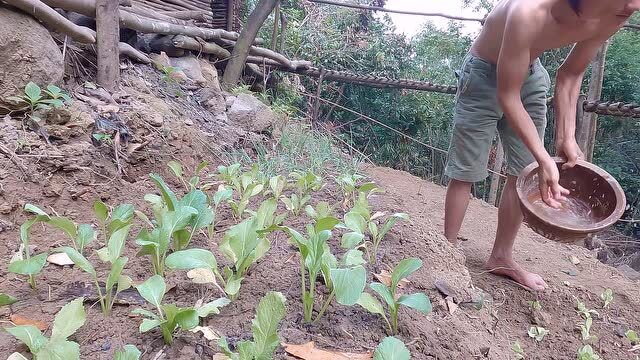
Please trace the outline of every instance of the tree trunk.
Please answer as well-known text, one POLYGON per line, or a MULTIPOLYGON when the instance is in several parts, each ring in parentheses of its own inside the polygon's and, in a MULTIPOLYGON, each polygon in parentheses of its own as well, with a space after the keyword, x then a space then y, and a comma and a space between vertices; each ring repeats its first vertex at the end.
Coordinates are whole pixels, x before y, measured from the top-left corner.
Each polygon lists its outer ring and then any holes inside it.
POLYGON ((501 173, 503 165, 504 157, 504 150, 500 138, 498 137, 496 148, 496 156, 494 161, 494 165, 492 170, 496 172, 492 175, 491 180, 489 194, 488 199, 488 203, 493 205, 498 206, 499 202, 498 194, 498 190, 501 180, 499 173, 501 173))
POLYGON ((233 50, 232 55, 225 69, 223 77, 223 85, 227 88, 233 87, 237 85, 240 79, 250 48, 254 41, 261 26, 275 7, 279 0, 260 0, 256 7, 251 13, 247 22, 243 28, 237 41, 236 45, 233 50))
MULTIPOLYGON (((602 45, 592 63, 592 70, 587 99, 589 101, 593 101, 600 100, 602 93, 606 55, 609 44, 609 40, 602 45)), ((580 132, 576 134, 578 143, 584 154, 587 161, 592 161, 597 127, 597 113, 585 113, 582 119, 582 123, 579 128, 580 132)))
POLYGON ((114 92, 118 87, 120 75, 119 60, 119 19, 118 2, 110 0, 96 0, 96 20, 97 54, 97 80, 100 85, 110 92, 114 92))

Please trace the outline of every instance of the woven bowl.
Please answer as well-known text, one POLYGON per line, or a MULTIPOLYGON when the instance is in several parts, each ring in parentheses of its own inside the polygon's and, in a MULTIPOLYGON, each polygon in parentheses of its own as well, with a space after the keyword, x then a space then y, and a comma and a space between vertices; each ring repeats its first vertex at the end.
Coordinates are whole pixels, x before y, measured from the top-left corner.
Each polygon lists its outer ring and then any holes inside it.
POLYGON ((538 163, 533 163, 526 167, 517 180, 516 187, 525 222, 536 232, 552 240, 565 243, 572 243, 582 240, 603 230, 616 223, 621 217, 626 207, 626 200, 623 190, 617 181, 608 173, 594 164, 579 160, 574 168, 562 170, 561 166, 565 161, 560 158, 554 158, 560 173, 560 185, 570 191, 569 200, 579 200, 590 210, 588 216, 581 218, 579 223, 570 224, 559 221, 558 217, 553 217, 553 211, 545 211, 538 205, 534 205, 540 198, 538 183, 538 163))

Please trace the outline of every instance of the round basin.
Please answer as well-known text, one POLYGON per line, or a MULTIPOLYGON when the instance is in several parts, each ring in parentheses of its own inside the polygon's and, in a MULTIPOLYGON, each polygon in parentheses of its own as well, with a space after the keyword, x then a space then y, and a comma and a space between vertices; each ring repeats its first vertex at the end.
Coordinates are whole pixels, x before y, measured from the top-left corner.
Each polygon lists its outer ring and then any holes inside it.
POLYGON ((618 221, 622 216, 626 206, 626 201, 624 193, 618 182, 608 173, 592 163, 580 161, 573 168, 562 170, 561 166, 565 161, 560 158, 554 158, 560 173, 560 185, 569 190, 570 194, 559 209, 554 209, 546 205, 541 199, 538 184, 538 163, 533 163, 526 167, 517 180, 516 187, 525 222, 536 232, 552 240, 566 243, 580 241, 609 227, 618 221))

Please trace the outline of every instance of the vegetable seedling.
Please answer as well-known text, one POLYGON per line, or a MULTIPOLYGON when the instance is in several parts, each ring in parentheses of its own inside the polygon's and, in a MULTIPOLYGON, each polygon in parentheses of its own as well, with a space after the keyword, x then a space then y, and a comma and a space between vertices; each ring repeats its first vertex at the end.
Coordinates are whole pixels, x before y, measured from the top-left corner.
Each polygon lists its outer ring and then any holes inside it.
POLYGON ((0 307, 4 306, 8 306, 13 304, 17 302, 19 300, 14 297, 10 295, 4 293, 0 293, 0 307))
MULTIPOLYGON (((8 271, 17 274, 28 276, 28 282, 33 290, 36 288, 35 276, 41 272, 46 262, 47 253, 41 253, 31 257, 30 250, 30 230, 32 226, 39 222, 44 222, 49 219, 48 215, 44 215, 36 215, 35 217, 28 220, 20 226, 20 236, 22 244, 20 245, 20 249, 11 260, 8 266, 8 271)), ((29 206, 28 204, 25 208, 29 206)))
POLYGON ((521 345, 517 339, 513 345, 512 345, 511 349, 514 354, 514 358, 517 360, 521 360, 525 359, 525 355, 526 355, 521 345))
POLYGON ((343 205, 346 207, 351 205, 356 203, 358 193, 364 193, 368 196, 370 194, 379 190, 376 184, 372 182, 365 183, 359 185, 359 182, 365 178, 364 176, 356 174, 344 174, 336 178, 336 181, 341 188, 343 192, 344 196, 344 200, 343 205))
POLYGON ((578 348, 577 359, 580 360, 601 360, 601 357, 595 352, 591 346, 592 345, 586 345, 579 349, 578 348))
POLYGON ((625 332, 625 337, 630 341, 632 345, 640 345, 640 338, 636 332, 636 331, 630 329, 625 332))
POLYGON ((41 221, 53 226, 62 231, 71 239, 73 247, 82 254, 85 246, 95 240, 96 236, 95 232, 90 224, 82 224, 78 225, 68 218, 60 216, 51 216, 36 206, 31 204, 25 204, 25 210, 33 213, 42 220, 41 221))
POLYGON ((545 336, 549 334, 549 330, 545 329, 544 327, 536 326, 532 326, 528 331, 528 333, 529 337, 534 338, 537 342, 541 342, 544 338, 545 336))
POLYGON ((405 344, 400 340, 394 337, 385 337, 382 341, 375 349, 373 360, 409 360, 411 357, 411 355, 405 344))
POLYGON ((288 196, 281 196, 281 200, 285 205, 286 208, 294 215, 298 216, 311 199, 311 192, 318 191, 323 187, 322 178, 309 171, 306 172, 294 172, 289 175, 295 185, 296 192, 287 197, 288 196))
POLYGON ((141 356, 141 353, 135 345, 132 345, 128 344, 130 345, 125 345, 122 350, 116 350, 114 356, 114 360, 139 360, 141 356))
POLYGON ((202 161, 196 168, 193 175, 187 180, 184 176, 184 172, 182 164, 177 161, 173 160, 167 163, 167 165, 173 174, 180 180, 184 187, 187 192, 197 189, 199 185, 200 181, 200 175, 203 170, 208 166, 208 162, 202 161))
POLYGON ((596 310, 588 309, 584 303, 579 301, 577 303, 576 311, 585 319, 592 317, 592 315, 597 316, 599 316, 599 314, 596 310))
POLYGON ((432 305, 428 297, 423 293, 417 293, 406 295, 397 296, 398 284, 403 280, 422 267, 422 261, 417 258, 408 258, 399 262, 392 273, 390 287, 378 282, 373 282, 369 286, 386 304, 388 309, 389 317, 386 316, 382 303, 373 296, 365 292, 362 293, 357 303, 371 313, 380 315, 385 320, 390 334, 397 334, 398 330, 398 313, 401 305, 414 309, 425 315, 432 311, 432 305))
POLYGON ((589 318, 586 318, 584 324, 579 324, 579 328, 581 333, 582 340, 585 342, 591 342, 596 341, 597 337, 590 334, 590 332, 593 320, 591 317, 587 317, 589 318))
POLYGON ((259 171, 257 166, 253 166, 251 170, 241 174, 239 164, 235 164, 228 167, 222 166, 218 167, 218 178, 224 181, 228 187, 232 188, 239 198, 237 199, 229 198, 228 202, 232 210, 232 213, 236 219, 242 219, 249 204, 250 199, 262 193, 264 189, 264 181, 263 176, 259 171))
POLYGON ((601 295, 600 297, 604 304, 603 306, 605 309, 609 307, 613 300, 613 293, 612 289, 606 289, 601 295))
POLYGON ((173 339, 173 333, 179 328, 186 330, 192 329, 199 325, 199 318, 204 318, 212 314, 219 314, 219 308, 226 306, 230 301, 226 298, 220 298, 196 308, 190 307, 180 308, 173 304, 161 304, 166 290, 166 285, 162 276, 154 275, 143 283, 139 285, 135 286, 139 293, 144 299, 155 307, 156 313, 139 308, 134 310, 132 313, 141 315, 145 317, 139 327, 140 334, 146 332, 158 327, 160 328, 165 344, 170 345, 173 339))
POLYGON ((83 304, 84 298, 77 298, 62 307, 55 317, 50 338, 45 337, 39 329, 32 325, 24 325, 6 328, 5 330, 13 336, 25 344, 33 355, 35 359, 54 359, 79 360, 79 345, 75 342, 66 339, 76 332, 85 323, 86 317, 83 304))
POLYGON ((270 291, 260 301, 257 308, 255 317, 252 321, 252 325, 253 341, 240 341, 236 347, 238 353, 234 353, 229 347, 227 339, 223 336, 218 342, 218 344, 226 356, 232 360, 245 360, 272 359, 275 349, 279 346, 280 342, 277 331, 279 324, 285 315, 286 307, 285 303, 287 299, 279 292, 270 291))

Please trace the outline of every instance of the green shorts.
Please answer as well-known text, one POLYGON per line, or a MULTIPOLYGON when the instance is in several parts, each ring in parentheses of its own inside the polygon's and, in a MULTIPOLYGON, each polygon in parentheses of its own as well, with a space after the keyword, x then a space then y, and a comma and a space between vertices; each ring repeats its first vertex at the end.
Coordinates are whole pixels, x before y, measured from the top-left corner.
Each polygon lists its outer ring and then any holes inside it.
MULTIPOLYGON (((487 167, 490 149, 497 132, 500 137, 504 151, 508 174, 516 176, 528 165, 535 160, 531 153, 507 122, 498 102, 497 95, 496 65, 468 54, 458 75, 458 91, 456 95, 454 115, 454 124, 445 171, 445 175, 453 179, 470 182, 482 181, 488 176, 487 167)), ((547 94, 550 88, 550 77, 538 59, 529 68, 528 76, 523 85, 521 92, 522 102, 537 128, 539 136, 543 140, 547 119, 547 94)))

